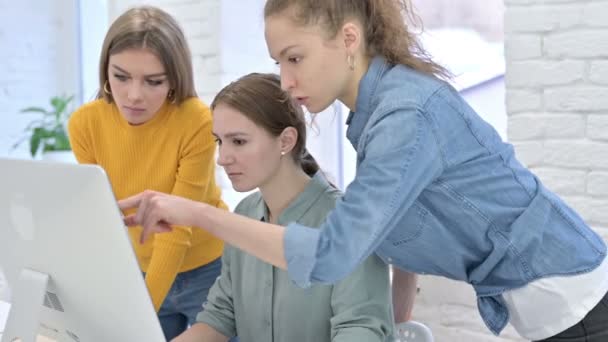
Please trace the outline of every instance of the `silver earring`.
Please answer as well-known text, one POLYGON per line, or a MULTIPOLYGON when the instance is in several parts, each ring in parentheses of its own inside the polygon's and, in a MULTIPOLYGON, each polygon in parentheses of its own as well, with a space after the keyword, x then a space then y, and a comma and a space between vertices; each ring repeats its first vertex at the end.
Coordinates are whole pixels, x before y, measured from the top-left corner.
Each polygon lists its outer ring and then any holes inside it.
POLYGON ((281 156, 283 156, 287 153, 285 151, 281 151, 281 156))

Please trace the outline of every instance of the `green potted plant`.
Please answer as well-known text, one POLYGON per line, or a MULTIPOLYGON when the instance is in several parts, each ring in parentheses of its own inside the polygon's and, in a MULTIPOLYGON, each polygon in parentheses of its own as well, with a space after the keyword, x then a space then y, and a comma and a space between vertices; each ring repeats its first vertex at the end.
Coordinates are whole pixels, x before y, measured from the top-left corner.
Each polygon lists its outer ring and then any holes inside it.
POLYGON ((36 118, 31 121, 25 129, 26 135, 13 145, 13 150, 26 140, 29 140, 29 150, 32 157, 36 157, 40 151, 42 154, 42 159, 51 160, 74 161, 66 129, 66 124, 71 114, 68 108, 74 96, 55 96, 50 99, 51 109, 39 107, 28 107, 21 110, 20 113, 32 113, 39 114, 36 118))

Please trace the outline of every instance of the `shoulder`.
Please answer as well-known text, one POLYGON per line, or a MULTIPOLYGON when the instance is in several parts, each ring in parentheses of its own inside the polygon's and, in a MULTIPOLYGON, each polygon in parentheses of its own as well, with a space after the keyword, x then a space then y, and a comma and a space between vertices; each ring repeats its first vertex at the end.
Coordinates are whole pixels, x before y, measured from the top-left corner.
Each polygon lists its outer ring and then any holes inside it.
POLYGON ((75 118, 79 119, 90 118, 98 116, 107 111, 112 110, 113 105, 107 102, 103 99, 98 99, 84 104, 75 111, 71 116, 71 118, 75 118))
POLYGON ((322 191, 317 199, 314 204, 315 210, 323 211, 327 214, 334 209, 337 203, 341 198, 343 194, 341 191, 328 184, 322 191))
POLYGON ((185 99, 179 106, 179 110, 190 113, 199 113, 204 112, 206 113, 210 111, 209 107, 199 98, 197 97, 192 97, 185 99))
POLYGON ((379 81, 373 105, 377 111, 387 112, 404 108, 424 110, 429 105, 429 101, 439 93, 452 87, 448 83, 433 76, 422 73, 403 65, 396 65, 385 70, 380 81, 379 81))
POLYGON ((385 127, 402 128, 406 131, 397 136, 405 139, 413 136, 420 130, 437 133, 442 129, 453 130, 455 122, 462 115, 455 115, 466 112, 469 108, 462 96, 447 82, 431 75, 424 74, 402 65, 398 65, 386 69, 378 83, 375 93, 370 101, 370 117, 366 132, 370 132, 370 128, 381 124, 385 127))
POLYGON ((191 124, 203 124, 211 122, 211 112, 208 106, 198 98, 193 97, 185 100, 177 107, 177 114, 179 114, 175 117, 179 120, 185 121, 191 124))
POLYGON ((207 141, 212 141, 213 137, 211 133, 212 129, 212 117, 209 108, 198 98, 193 97, 187 99, 177 106, 175 104, 168 122, 167 129, 179 132, 179 135, 192 138, 199 137, 203 137, 207 141))
POLYGON ((318 188, 313 199, 312 197, 311 206, 306 210, 306 214, 299 219, 298 223, 306 225, 310 227, 320 227, 326 218, 335 207, 342 196, 342 192, 329 184, 324 178, 324 176, 318 174, 310 181, 315 183, 310 185, 318 188))
POLYGON ((69 122, 69 126, 78 126, 78 127, 99 121, 111 111, 113 105, 107 102, 103 99, 98 99, 83 105, 73 112, 70 117, 69 122))

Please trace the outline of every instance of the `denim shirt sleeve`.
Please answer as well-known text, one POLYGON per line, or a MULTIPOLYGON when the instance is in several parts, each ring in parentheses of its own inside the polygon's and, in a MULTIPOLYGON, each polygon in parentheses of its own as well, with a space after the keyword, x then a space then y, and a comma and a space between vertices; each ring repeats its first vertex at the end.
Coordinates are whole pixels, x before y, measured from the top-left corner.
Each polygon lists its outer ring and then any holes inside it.
MULTIPOLYGON (((378 247, 391 231, 403 223, 401 218, 419 195, 443 170, 442 158, 431 126, 421 108, 399 108, 385 110, 383 115, 373 115, 359 142, 358 153, 360 160, 355 179, 348 187, 344 195, 319 230, 310 228, 294 223, 287 226, 284 242, 285 246, 285 253, 290 279, 300 287, 307 287, 314 283, 334 283, 346 276, 378 247)), ((410 229, 406 225, 398 229, 410 229)))

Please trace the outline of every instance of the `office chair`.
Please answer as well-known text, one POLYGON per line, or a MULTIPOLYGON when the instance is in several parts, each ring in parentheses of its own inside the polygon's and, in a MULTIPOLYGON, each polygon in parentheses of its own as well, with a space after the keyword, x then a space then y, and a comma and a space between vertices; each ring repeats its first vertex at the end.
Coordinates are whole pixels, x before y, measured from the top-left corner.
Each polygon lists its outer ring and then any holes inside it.
POLYGON ((413 321, 409 321, 400 323, 395 326, 395 342, 434 342, 434 339, 430 329, 425 325, 419 322, 413 321))

